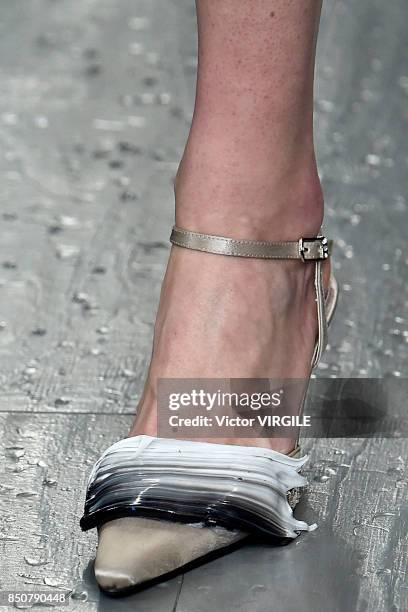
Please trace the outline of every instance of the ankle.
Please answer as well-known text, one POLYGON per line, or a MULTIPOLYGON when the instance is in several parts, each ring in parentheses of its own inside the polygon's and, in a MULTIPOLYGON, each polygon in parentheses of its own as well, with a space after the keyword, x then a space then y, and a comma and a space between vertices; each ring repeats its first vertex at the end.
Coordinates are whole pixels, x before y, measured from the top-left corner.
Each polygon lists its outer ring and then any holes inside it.
POLYGON ((194 154, 187 148, 175 180, 176 224, 188 229, 240 238, 267 240, 293 240, 303 236, 313 236, 318 233, 322 223, 324 209, 322 188, 318 175, 313 149, 303 154, 297 152, 283 160, 277 156, 268 157, 274 161, 265 163, 259 160, 254 163, 244 155, 235 152, 233 158, 221 148, 221 152, 194 154))

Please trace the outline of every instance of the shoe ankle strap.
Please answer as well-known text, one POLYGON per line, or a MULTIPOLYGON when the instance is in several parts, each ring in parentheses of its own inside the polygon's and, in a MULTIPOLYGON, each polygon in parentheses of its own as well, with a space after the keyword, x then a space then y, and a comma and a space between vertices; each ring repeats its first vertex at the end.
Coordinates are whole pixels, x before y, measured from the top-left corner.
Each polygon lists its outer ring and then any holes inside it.
POLYGON ((204 234, 185 230, 174 226, 170 238, 171 243, 184 248, 222 255, 275 260, 292 259, 315 264, 314 287, 315 285, 318 327, 317 340, 312 361, 312 368, 316 367, 327 343, 328 327, 325 305, 325 298, 322 274, 322 262, 330 257, 332 249, 332 241, 321 235, 314 238, 301 238, 296 241, 275 242, 243 240, 204 234))
POLYGON ((171 243, 181 247, 216 254, 241 257, 267 259, 297 259, 304 262, 323 261, 330 256, 332 248, 332 242, 325 237, 320 235, 314 238, 301 238, 296 241, 275 242, 267 241, 244 240, 204 234, 185 230, 174 226, 170 238, 171 243))

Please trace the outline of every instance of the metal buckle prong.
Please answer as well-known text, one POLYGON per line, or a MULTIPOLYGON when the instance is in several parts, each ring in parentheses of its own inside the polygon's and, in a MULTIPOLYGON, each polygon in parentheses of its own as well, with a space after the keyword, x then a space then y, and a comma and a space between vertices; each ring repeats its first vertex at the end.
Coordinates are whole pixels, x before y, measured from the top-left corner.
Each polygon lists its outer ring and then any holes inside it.
POLYGON ((300 238, 298 244, 300 258, 301 258, 303 262, 305 262, 304 251, 304 249, 303 238, 300 238))

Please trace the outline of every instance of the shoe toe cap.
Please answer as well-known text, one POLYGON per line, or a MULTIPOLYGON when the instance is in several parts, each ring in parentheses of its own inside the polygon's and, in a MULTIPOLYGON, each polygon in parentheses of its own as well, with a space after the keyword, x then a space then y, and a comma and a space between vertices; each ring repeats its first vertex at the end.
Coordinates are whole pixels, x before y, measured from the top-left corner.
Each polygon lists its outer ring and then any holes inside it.
POLYGON ((234 532, 218 527, 202 527, 170 522, 131 517, 127 517, 110 521, 99 528, 99 539, 95 565, 95 576, 100 587, 107 591, 118 591, 141 584, 173 571, 216 550, 231 545, 246 536, 240 532, 234 532))

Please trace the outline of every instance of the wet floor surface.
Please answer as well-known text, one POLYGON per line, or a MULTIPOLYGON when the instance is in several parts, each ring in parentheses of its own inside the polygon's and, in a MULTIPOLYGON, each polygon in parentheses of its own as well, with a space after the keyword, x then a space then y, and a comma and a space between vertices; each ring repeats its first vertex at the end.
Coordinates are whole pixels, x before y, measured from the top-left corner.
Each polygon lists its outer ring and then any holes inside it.
MULTIPOLYGON (((0 526, 0 589, 61 589, 72 595, 70 610, 182 612, 220 610, 292 612, 301 610, 402 612, 408 608, 406 572, 408 511, 407 502, 407 439, 337 439, 304 442, 311 455, 306 472, 310 485, 296 515, 320 526, 284 548, 254 544, 152 589, 115 602, 99 593, 92 575, 95 534, 79 530, 85 484, 91 465, 105 447, 125 434, 141 390, 148 361, 156 303, 168 250, 168 237, 173 215, 172 183, 191 119, 196 65, 195 13, 192 1, 126 0, 36 0, 12 3, 2 0, 0 22, 0 169, 2 185, 0 213, 0 422, 1 437, 0 526)), ((408 337, 407 178, 408 63, 403 52, 407 11, 405 0, 385 3, 380 0, 327 1, 322 19, 316 88, 316 140, 327 205, 327 233, 336 238, 335 269, 342 291, 329 345, 318 372, 323 376, 406 378, 408 337)))

